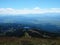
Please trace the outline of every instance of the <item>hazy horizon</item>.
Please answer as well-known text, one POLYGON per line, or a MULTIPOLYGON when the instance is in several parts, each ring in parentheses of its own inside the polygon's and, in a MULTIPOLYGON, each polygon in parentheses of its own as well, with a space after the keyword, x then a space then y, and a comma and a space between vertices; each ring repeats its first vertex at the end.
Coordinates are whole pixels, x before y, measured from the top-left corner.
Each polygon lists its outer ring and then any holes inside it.
POLYGON ((0 23, 17 23, 26 24, 30 24, 34 25, 34 23, 37 27, 40 26, 41 23, 42 27, 45 27, 42 29, 46 29, 44 28, 49 29, 52 31, 53 30, 58 31, 56 30, 60 30, 60 7, 59 3, 60 5, 60 0, 0 0, 0 23), (55 28, 55 29, 54 30, 54 28, 55 28))

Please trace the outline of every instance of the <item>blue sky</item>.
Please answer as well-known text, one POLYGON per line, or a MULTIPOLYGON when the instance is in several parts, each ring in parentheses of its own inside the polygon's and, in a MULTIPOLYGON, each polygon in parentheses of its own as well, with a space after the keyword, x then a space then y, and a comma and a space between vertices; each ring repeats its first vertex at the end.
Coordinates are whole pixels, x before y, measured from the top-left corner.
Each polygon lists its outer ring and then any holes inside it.
POLYGON ((33 8, 37 6, 41 8, 60 8, 60 0, 0 0, 0 8, 14 8, 18 9, 23 8, 33 8))
MULTIPOLYGON (((57 10, 56 8, 58 8, 58 10, 60 10, 60 0, 0 0, 0 10, 2 10, 1 8, 3 8, 3 10, 5 10, 6 11, 7 7, 9 11, 11 9, 11 10, 14 9, 14 10, 17 10, 18 9, 18 10, 23 10, 25 8, 25 9, 29 9, 30 14, 32 12, 30 12, 30 9, 38 8, 38 9, 44 9, 43 13, 45 10, 47 10, 47 9, 50 10, 48 12, 52 12, 52 11, 50 11, 51 8, 53 8, 57 10)), ((4 11, 0 11, 0 14, 2 12, 4 13, 4 11)), ((55 11, 55 12, 59 12, 54 10, 53 12, 55 11)), ((39 12, 38 10, 37 12, 39 12)), ((60 11, 59 11, 60 14, 60 11)), ((42 10, 41 10, 42 11, 42 10)), ((18 12, 19 12, 19 11, 18 12)), ((24 11, 23 11, 24 12, 24 11)), ((26 11, 25 12, 26 12, 26 11)), ((28 12, 28 11, 27 11, 28 12)), ((6 13, 6 12, 5 13, 6 13)))

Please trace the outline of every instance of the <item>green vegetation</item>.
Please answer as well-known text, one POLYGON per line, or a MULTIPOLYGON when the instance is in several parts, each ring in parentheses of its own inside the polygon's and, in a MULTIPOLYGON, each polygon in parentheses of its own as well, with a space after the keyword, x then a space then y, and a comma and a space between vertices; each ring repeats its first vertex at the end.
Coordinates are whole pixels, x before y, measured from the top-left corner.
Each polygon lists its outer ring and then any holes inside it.
POLYGON ((1 27, 0 25, 0 45, 60 45, 60 33, 54 33, 43 31, 42 29, 34 28, 36 27, 30 28, 24 28, 24 26, 23 25, 15 24, 5 24, 1 25, 0 23, 1 27), (17 25, 17 26, 16 27, 16 25, 17 25))
POLYGON ((60 45, 60 38, 58 39, 49 39, 45 38, 47 39, 41 38, 37 38, 29 36, 29 35, 26 31, 24 36, 19 38, 17 37, 0 37, 0 45, 60 45))
POLYGON ((37 38, 23 38, 25 37, 20 38, 10 37, 3 37, 5 38, 0 38, 0 45, 60 45, 59 41, 60 43, 60 38, 59 40, 57 39, 58 40, 46 39, 39 38, 41 39, 37 38))

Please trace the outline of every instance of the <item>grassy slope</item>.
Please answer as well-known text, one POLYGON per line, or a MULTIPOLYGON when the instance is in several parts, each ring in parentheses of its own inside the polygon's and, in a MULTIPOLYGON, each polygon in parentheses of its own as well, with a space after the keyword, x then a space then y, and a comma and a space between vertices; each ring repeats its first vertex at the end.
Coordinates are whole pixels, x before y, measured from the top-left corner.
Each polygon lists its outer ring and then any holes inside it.
POLYGON ((0 45, 60 45, 60 38, 58 39, 49 39, 37 38, 27 38, 23 37, 19 38, 13 37, 0 37, 0 45))

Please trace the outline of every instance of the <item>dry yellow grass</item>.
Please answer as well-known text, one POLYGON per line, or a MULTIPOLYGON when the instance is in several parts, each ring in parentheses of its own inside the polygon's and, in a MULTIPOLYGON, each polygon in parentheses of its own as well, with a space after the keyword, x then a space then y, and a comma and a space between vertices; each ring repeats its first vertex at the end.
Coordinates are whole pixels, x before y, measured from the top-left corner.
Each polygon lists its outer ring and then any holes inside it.
POLYGON ((0 45, 60 45, 60 39, 49 39, 37 38, 28 38, 20 37, 22 38, 10 37, 0 37, 0 45))

